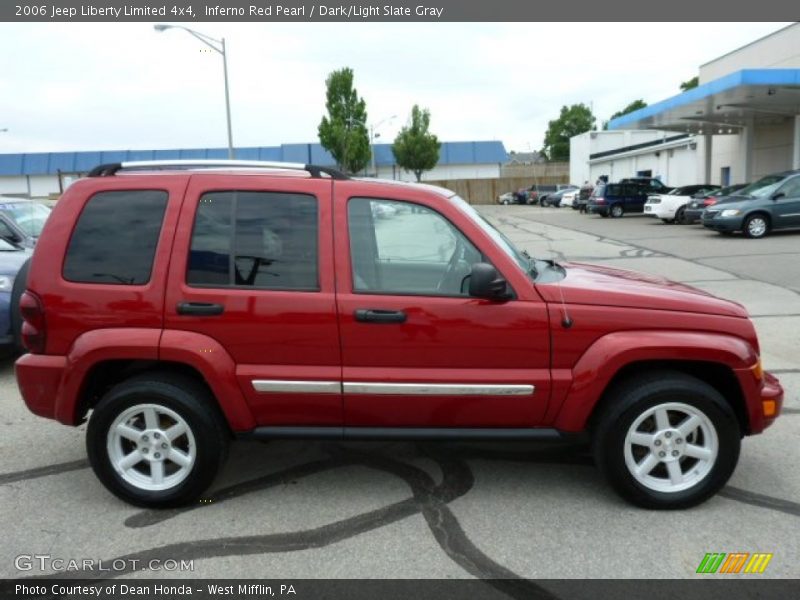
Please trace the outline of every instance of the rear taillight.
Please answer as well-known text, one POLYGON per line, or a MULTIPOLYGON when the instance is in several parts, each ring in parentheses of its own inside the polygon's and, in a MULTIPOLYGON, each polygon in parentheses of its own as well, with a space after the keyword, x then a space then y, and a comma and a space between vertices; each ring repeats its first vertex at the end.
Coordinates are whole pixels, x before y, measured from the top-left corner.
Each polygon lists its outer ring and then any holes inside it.
POLYGON ((706 207, 713 205, 717 202, 717 200, 713 198, 706 198, 703 202, 703 206, 707 206, 706 207))
POLYGON ((38 296, 31 292, 25 290, 20 299, 20 311, 23 321, 21 332, 22 343, 27 350, 34 354, 41 354, 45 352, 46 340, 46 328, 44 307, 38 296))
POLYGON ((603 204, 605 203, 605 199, 602 197, 595 197, 594 199, 594 203, 599 204, 603 204))

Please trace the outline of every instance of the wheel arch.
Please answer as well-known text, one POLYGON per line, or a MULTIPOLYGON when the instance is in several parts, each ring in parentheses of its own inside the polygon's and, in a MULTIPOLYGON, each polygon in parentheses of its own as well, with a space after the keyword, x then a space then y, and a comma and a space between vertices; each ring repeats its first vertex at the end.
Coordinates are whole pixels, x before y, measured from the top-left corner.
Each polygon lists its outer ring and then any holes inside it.
POLYGON ((641 373, 644 369, 659 370, 667 368, 691 375, 712 385, 732 404, 744 433, 750 432, 750 419, 746 397, 735 371, 752 368, 758 361, 757 353, 745 340, 730 335, 693 332, 651 331, 628 331, 609 334, 599 339, 585 352, 572 369, 572 382, 554 420, 555 428, 564 431, 585 431, 593 425, 593 417, 612 399, 614 386, 633 373, 641 373))
POLYGON ((614 390, 628 379, 650 372, 672 371, 691 376, 709 385, 717 391, 729 404, 735 413, 742 435, 746 434, 749 429, 749 418, 744 395, 733 370, 728 366, 722 363, 698 360, 644 360, 631 362, 621 367, 607 384, 587 420, 587 429, 593 431, 600 417, 609 405, 614 402, 614 390))

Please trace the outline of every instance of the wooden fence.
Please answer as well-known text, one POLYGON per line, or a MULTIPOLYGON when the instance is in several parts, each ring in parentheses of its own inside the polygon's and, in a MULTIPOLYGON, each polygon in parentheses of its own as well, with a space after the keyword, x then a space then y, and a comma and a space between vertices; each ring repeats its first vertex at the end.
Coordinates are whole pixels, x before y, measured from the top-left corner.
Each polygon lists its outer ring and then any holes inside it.
POLYGON ((508 177, 488 179, 467 179, 432 181, 427 181, 423 183, 437 185, 452 190, 471 204, 492 204, 497 202, 497 197, 503 193, 529 187, 534 184, 544 184, 548 185, 568 183, 568 177, 551 176, 553 177, 540 177, 535 179, 530 177, 508 177))

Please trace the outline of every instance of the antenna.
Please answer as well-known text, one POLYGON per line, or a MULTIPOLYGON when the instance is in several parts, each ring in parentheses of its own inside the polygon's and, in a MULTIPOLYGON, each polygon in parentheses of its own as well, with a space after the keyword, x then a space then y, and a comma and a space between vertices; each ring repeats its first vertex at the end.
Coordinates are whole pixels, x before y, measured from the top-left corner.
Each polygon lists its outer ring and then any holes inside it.
MULTIPOLYGON (((561 300, 562 316, 561 324, 563 328, 567 329, 571 328, 574 322, 571 318, 568 313, 562 286, 561 285, 561 281, 560 279, 556 282, 561 300)), ((548 226, 545 222, 545 238, 547 241, 548 251, 554 264, 555 264, 555 252, 552 246, 552 239, 549 233, 548 226)))

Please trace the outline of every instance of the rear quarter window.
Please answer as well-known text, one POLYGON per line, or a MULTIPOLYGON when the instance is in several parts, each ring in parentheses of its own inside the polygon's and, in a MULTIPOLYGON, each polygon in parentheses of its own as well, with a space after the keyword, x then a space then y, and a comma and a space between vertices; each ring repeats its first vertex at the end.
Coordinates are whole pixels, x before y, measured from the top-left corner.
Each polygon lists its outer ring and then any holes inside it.
POLYGON ((62 274, 65 280, 80 283, 99 283, 121 285, 140 285, 149 281, 168 199, 167 192, 158 190, 103 191, 92 196, 85 205, 78 219, 67 249, 62 274))

